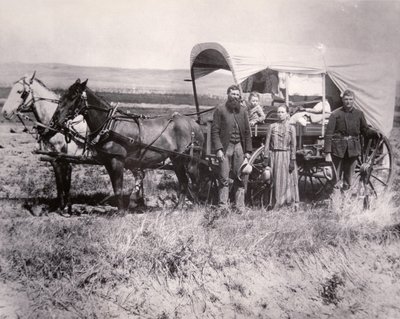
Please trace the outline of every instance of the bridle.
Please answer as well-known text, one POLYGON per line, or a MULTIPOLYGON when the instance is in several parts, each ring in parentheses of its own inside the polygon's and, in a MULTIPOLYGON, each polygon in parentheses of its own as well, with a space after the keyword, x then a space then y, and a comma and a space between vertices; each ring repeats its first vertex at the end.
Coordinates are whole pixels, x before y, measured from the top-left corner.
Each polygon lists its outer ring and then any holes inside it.
POLYGON ((108 127, 113 118, 114 115, 118 107, 111 107, 107 109, 102 108, 95 105, 89 105, 88 103, 86 91, 81 92, 78 96, 73 98, 73 107, 70 108, 65 118, 61 124, 56 118, 57 114, 55 113, 51 121, 53 127, 57 127, 59 129, 65 129, 70 130, 66 122, 72 119, 78 117, 76 116, 81 115, 85 116, 85 114, 91 109, 92 109, 108 113, 105 120, 100 124, 98 128, 94 129, 89 135, 88 137, 98 135, 96 134, 102 135, 102 132, 105 131, 105 127, 108 127))
POLYGON ((22 91, 17 91, 17 93, 19 93, 22 100, 20 104, 18 106, 15 113, 22 113, 31 112, 35 113, 33 107, 35 100, 32 90, 30 86, 30 83, 26 82, 25 78, 21 78, 21 79, 15 82, 14 84, 20 83, 23 87, 22 91), (31 95, 31 99, 28 100, 29 95, 31 95))
POLYGON ((18 106, 14 115, 18 115, 22 113, 26 113, 31 112, 34 114, 36 120, 40 123, 42 122, 38 116, 36 108, 34 106, 36 102, 42 101, 46 101, 54 103, 59 103, 59 100, 57 99, 41 97, 35 97, 34 93, 31 86, 33 80, 28 83, 24 77, 14 83, 14 84, 19 83, 23 85, 23 90, 16 93, 19 93, 22 100, 18 106), (32 97, 28 100, 29 95, 32 97))
POLYGON ((13 113, 11 119, 15 114, 24 127, 26 131, 30 132, 26 125, 24 120, 34 122, 34 127, 36 127, 36 130, 40 137, 37 136, 36 139, 40 140, 45 132, 49 132, 51 131, 53 135, 58 132, 50 126, 43 123, 39 116, 34 103, 41 101, 46 101, 59 104, 59 100, 57 99, 41 97, 35 97, 34 92, 31 86, 33 82, 33 77, 30 81, 26 81, 25 76, 19 80, 13 83, 15 84, 19 83, 22 84, 23 89, 16 92, 19 93, 22 101, 21 102, 13 113), (35 118, 35 122, 23 113, 33 112, 35 118))

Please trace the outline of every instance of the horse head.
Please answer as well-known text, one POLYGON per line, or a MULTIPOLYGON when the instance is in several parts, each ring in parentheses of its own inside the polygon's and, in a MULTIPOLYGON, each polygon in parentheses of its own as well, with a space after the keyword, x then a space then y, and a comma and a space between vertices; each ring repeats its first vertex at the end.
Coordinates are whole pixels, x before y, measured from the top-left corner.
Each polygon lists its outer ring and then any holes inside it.
POLYGON ((11 90, 3 107, 2 111, 3 115, 6 119, 11 119, 16 113, 21 112, 28 112, 32 111, 32 106, 34 102, 33 92, 31 86, 35 77, 36 72, 34 72, 32 77, 28 76, 25 76, 15 82, 11 90))
POLYGON ((85 92, 87 84, 88 79, 81 83, 80 79, 77 79, 75 83, 69 87, 67 91, 61 96, 56 112, 55 112, 51 121, 51 125, 55 127, 63 127, 67 121, 72 119, 84 112, 87 106, 86 99, 86 94, 85 92))

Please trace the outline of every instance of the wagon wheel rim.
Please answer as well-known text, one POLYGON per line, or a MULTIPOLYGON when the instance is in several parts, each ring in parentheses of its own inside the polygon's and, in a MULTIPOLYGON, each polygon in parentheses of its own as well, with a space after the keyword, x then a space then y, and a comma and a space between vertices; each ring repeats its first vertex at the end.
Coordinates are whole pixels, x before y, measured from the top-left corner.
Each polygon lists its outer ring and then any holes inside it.
POLYGON ((391 185, 393 177, 393 159, 392 150, 389 141, 385 136, 381 138, 374 138, 370 139, 366 142, 366 146, 362 149, 362 154, 358 157, 353 178, 354 180, 352 188, 353 188, 353 192, 357 192, 358 195, 365 196, 369 196, 371 195, 376 198, 383 194, 386 189, 391 185))

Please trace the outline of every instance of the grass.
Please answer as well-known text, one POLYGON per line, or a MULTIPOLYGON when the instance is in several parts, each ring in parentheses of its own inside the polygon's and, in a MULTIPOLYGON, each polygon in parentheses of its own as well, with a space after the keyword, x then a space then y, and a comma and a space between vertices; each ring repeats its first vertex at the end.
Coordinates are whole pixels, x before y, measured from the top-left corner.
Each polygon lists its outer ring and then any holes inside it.
POLYGON ((86 214, 81 217, 65 218, 53 214, 39 218, 17 215, 0 219, 0 277, 7 282, 19 282, 32 301, 29 318, 119 318, 134 317, 153 318, 272 317, 348 317, 363 318, 378 316, 383 313, 391 315, 400 313, 395 300, 399 290, 394 283, 400 276, 399 234, 392 226, 399 223, 399 212, 389 194, 368 211, 363 211, 349 199, 344 201, 341 207, 333 205, 316 208, 305 204, 299 212, 284 209, 269 212, 249 210, 240 215, 233 212, 226 214, 205 207, 194 207, 181 211, 159 209, 140 215, 128 215, 124 217, 106 218, 99 214, 86 214))
POLYGON ((31 317, 43 318, 58 317, 95 318, 141 316, 146 318, 232 317, 236 315, 255 318, 267 314, 274 318, 286 315, 303 315, 316 316, 319 311, 334 314, 348 314, 352 312, 359 317, 379 312, 385 304, 394 304, 394 296, 387 295, 384 303, 382 289, 390 289, 399 292, 393 286, 385 287, 374 280, 400 278, 399 234, 386 229, 400 220, 399 212, 387 203, 365 212, 347 202, 342 211, 332 207, 313 209, 309 206, 297 213, 285 209, 270 212, 249 210, 241 215, 233 213, 222 215, 208 208, 196 207, 186 211, 156 211, 141 215, 128 215, 122 218, 100 218, 96 215, 67 219, 56 216, 37 218, 2 219, 1 224, 1 266, 3 279, 21 282, 37 303, 31 317), (372 303, 363 303, 367 298, 379 298, 372 303), (210 214, 216 214, 213 223, 209 223, 210 214))

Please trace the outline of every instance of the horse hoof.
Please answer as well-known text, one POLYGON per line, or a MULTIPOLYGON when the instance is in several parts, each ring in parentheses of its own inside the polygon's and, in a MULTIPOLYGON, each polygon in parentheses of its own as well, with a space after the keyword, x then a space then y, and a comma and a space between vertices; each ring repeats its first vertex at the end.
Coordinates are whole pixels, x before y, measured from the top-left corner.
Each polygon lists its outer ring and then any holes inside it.
POLYGON ((67 218, 71 217, 72 216, 70 211, 65 209, 59 209, 55 212, 57 213, 61 216, 67 218))
POLYGON ((64 212, 60 212, 59 214, 61 217, 68 218, 73 217, 68 213, 64 212))
POLYGON ((120 217, 126 217, 124 216, 128 215, 129 211, 127 210, 121 210, 117 212, 117 216, 120 217))
POLYGON ((142 208, 136 208, 134 212, 136 214, 144 214, 145 212, 146 211, 142 208))

